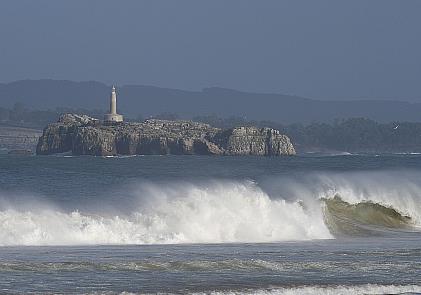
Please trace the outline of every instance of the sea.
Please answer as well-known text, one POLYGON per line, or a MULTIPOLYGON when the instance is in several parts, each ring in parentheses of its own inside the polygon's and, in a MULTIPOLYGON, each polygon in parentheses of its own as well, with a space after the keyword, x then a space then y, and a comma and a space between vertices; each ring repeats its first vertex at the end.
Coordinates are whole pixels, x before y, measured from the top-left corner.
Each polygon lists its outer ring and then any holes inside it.
POLYGON ((46 156, 10 155, 3 153, 0 157, 0 294, 421 294, 421 154, 366 155, 362 154, 303 155, 286 157, 142 156, 101 157, 64 155, 46 156))

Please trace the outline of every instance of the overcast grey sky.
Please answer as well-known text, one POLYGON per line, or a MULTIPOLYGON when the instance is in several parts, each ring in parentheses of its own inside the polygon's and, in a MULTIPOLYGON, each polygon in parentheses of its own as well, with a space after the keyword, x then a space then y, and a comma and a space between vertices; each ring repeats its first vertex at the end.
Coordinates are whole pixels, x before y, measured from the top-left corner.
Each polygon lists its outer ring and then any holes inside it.
POLYGON ((80 81, 91 80, 121 84, 140 84, 183 89, 200 89, 211 85, 248 91, 285 93, 316 98, 340 99, 347 98, 384 98, 421 101, 421 1, 413 0, 348 0, 268 1, 226 0, 111 1, 107 0, 36 1, 2 0, 0 6, 0 82, 8 82, 21 79, 54 78, 80 81))

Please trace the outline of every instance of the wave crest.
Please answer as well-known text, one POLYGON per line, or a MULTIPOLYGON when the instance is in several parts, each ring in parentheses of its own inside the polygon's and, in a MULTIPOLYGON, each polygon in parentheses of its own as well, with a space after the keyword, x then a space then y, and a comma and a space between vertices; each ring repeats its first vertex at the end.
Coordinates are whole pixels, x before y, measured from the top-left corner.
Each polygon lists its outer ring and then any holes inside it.
POLYGON ((349 235, 359 235, 372 234, 377 231, 383 231, 386 229, 411 229, 413 222, 411 217, 402 214, 392 207, 385 206, 371 201, 364 201, 353 204, 347 202, 341 199, 339 195, 335 195, 334 198, 329 199, 325 198, 322 199, 325 205, 324 209, 325 220, 327 225, 332 233, 338 235, 344 234, 349 235))

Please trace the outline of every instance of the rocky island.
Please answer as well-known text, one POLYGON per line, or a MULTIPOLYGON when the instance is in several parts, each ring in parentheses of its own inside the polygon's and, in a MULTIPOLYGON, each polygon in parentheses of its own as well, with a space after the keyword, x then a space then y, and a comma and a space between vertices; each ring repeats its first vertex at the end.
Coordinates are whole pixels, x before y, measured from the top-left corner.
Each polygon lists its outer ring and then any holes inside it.
POLYGON ((141 123, 125 122, 109 123, 100 121, 85 115, 69 114, 60 115, 58 122, 50 124, 45 128, 38 142, 36 152, 40 155, 44 155, 70 152, 75 155, 111 156, 116 155, 246 155, 268 156, 295 155, 295 150, 289 138, 273 128, 241 127, 226 129, 215 128, 207 124, 189 121, 173 121, 150 119, 141 123))
POLYGON ((113 85, 111 92, 109 113, 105 114, 103 122, 85 115, 69 114, 61 115, 57 123, 49 124, 44 130, 42 135, 39 139, 36 151, 38 155, 44 155, 70 152, 75 155, 113 156, 118 155, 166 155, 170 154, 179 155, 258 155, 267 156, 290 155, 295 154, 295 150, 288 137, 282 134, 277 130, 269 128, 243 127, 224 129, 212 127, 207 124, 189 121, 174 121, 150 119, 141 123, 125 122, 122 115, 117 113, 117 106, 116 89, 113 85))

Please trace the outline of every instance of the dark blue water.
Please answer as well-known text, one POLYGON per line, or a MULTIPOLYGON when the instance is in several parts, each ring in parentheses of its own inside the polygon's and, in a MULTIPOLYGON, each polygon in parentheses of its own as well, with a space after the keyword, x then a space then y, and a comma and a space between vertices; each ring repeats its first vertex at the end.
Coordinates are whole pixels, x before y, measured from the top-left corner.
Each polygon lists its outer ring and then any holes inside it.
POLYGON ((119 294, 123 292, 144 293, 201 293, 220 292, 276 294, 399 294, 407 292, 421 292, 421 235, 418 229, 421 223, 421 155, 352 156, 263 158, 246 157, 144 156, 120 158, 36 156, 28 157, 0 155, 0 293, 14 293, 119 294), (336 208, 334 224, 325 218, 330 212, 323 200, 339 196, 348 206, 336 208), (355 204, 378 203, 374 211, 365 207, 356 209, 355 204), (406 216, 405 224, 400 224, 400 216, 406 216))

